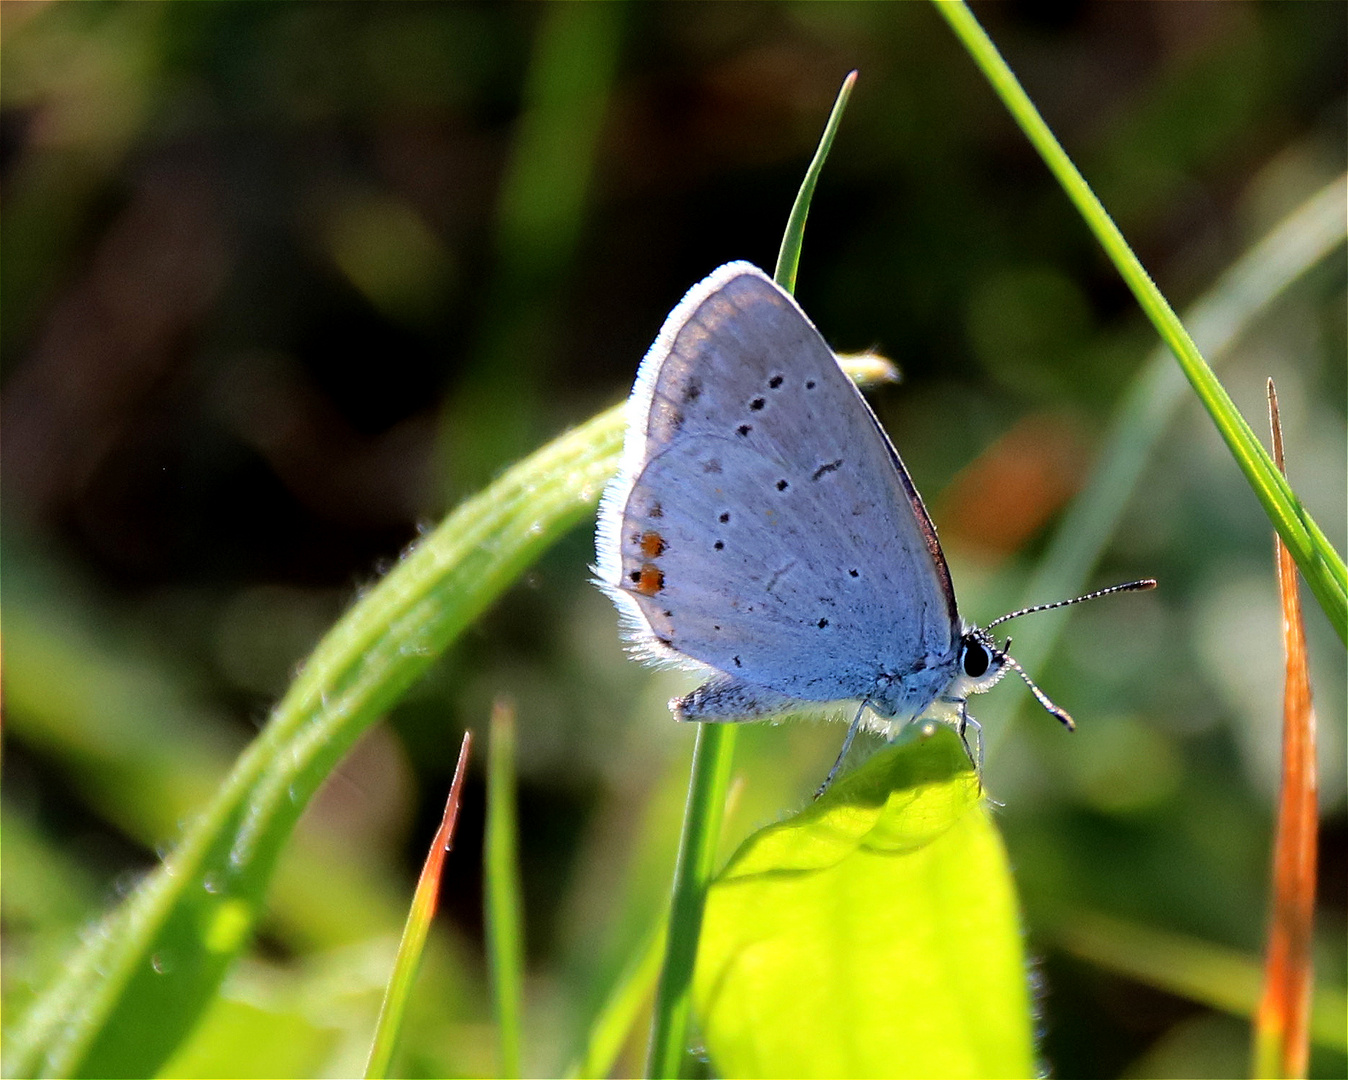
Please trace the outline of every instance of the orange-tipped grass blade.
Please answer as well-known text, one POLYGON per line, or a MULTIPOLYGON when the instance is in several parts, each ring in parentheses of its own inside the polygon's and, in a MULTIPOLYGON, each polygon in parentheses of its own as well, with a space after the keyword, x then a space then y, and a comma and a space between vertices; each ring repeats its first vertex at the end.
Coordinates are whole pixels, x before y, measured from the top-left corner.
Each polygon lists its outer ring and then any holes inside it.
MULTIPOLYGON (((1258 1077, 1303 1077, 1307 1076, 1317 849, 1316 731, 1308 675, 1305 632, 1299 603, 1297 567, 1280 537, 1275 533, 1275 553, 1282 605, 1282 622, 1286 664, 1282 748, 1282 775, 1273 857, 1271 910, 1263 992, 1255 1020, 1252 1074, 1258 1077)), ((1274 459, 1280 471, 1286 473, 1276 393, 1270 378, 1268 390, 1274 459)))
POLYGON ((419 878, 380 1011, 365 1073, 366 1078, 381 1078, 386 1076, 420 963, 432 919, 436 911, 444 859, 452 845, 460 808, 462 787, 471 745, 471 732, 465 730, 454 775, 441 824, 433 840, 419 878))

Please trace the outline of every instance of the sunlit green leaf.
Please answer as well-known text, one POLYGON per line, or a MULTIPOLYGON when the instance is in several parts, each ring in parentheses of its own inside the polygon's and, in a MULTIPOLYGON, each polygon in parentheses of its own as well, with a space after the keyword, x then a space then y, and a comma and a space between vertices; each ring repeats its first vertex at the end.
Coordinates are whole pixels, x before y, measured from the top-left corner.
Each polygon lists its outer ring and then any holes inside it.
POLYGON ((980 799, 979 785, 955 734, 940 726, 927 737, 885 750, 794 817, 764 829, 747 840, 709 890, 694 987, 695 1008, 713 1065, 719 1073, 738 1076, 1027 1076, 1035 1073, 1028 990, 1014 889, 1002 843, 980 799))

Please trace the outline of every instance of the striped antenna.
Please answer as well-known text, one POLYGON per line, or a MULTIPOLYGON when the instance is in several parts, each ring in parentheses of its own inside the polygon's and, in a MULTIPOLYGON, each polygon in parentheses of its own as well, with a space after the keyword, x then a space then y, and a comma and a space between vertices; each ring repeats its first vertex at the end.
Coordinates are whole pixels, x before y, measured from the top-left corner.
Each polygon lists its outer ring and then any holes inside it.
MULTIPOLYGON (((1059 608, 1121 592, 1152 590, 1158 585, 1155 579, 1142 579, 1101 589, 1072 599, 1028 607, 1004 615, 988 623, 984 629, 989 629, 1007 621, 1027 614, 1059 608)), ((1020 672, 1024 678, 1024 671, 1020 672)), ((1033 683, 1029 683, 1033 689, 1033 683)))
POLYGON ((1024 681, 1043 708, 1051 715, 1060 721, 1068 731, 1075 731, 1076 727, 1073 719, 1065 710, 1055 704, 1037 685, 1014 658, 1009 655, 1011 641, 1008 637, 1005 649, 999 654, 1002 662, 1015 670, 1024 681))

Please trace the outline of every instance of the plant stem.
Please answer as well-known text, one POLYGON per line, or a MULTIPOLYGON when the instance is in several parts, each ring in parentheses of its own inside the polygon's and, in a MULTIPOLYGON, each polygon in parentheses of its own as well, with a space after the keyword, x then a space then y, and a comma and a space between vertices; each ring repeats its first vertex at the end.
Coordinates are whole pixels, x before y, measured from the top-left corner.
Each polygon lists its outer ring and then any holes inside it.
POLYGON ((707 885, 710 879, 732 764, 737 727, 733 724, 698 724, 689 792, 676 867, 664 966, 658 985, 647 1068, 648 1077, 676 1078, 680 1073, 690 1012, 692 980, 707 885))
MULTIPOLYGON (((691 985, 707 885, 710 879, 730 775, 736 730, 733 724, 700 724, 693 752, 692 774, 675 873, 666 951, 653 1013, 647 1068, 648 1077, 678 1077, 686 1043, 691 1001, 691 985)), ((789 291, 793 291, 808 211, 815 187, 858 73, 854 70, 845 78, 789 216, 775 270, 776 282, 789 291)))

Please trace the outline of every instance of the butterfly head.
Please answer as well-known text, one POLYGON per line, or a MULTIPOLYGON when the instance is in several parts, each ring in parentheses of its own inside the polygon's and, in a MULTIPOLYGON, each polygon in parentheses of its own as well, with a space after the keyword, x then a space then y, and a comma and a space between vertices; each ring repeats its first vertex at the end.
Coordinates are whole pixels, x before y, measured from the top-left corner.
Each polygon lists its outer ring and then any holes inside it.
POLYGON ((961 637, 958 657, 959 675, 964 693, 983 693, 993 686, 1006 674, 1008 656, 1006 648, 999 648, 992 634, 986 630, 975 626, 967 629, 961 637))
POLYGON ((1042 706, 1070 730, 1076 729, 1074 722, 1068 713, 1050 700, 1010 654, 1011 639, 1007 638, 1004 645, 998 646, 989 629, 973 626, 965 630, 961 637, 959 651, 959 672, 956 677, 953 696, 961 700, 969 694, 983 693, 992 688, 1010 670, 1014 670, 1025 682, 1042 706))
POLYGON ((1069 730, 1075 730, 1074 722, 1069 714, 1050 700, 1010 654, 1011 639, 1007 638, 1005 644, 999 647, 990 629, 1001 623, 1026 614, 1058 608, 1116 593, 1130 591, 1143 591, 1155 588, 1156 582, 1150 578, 1114 586, 1068 600, 1021 609, 995 619, 985 628, 970 626, 961 634, 958 658, 959 670, 953 682, 953 697, 961 700, 970 693, 983 693, 997 683, 1010 668, 1023 679, 1042 707, 1058 720, 1069 730))

